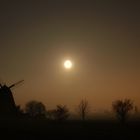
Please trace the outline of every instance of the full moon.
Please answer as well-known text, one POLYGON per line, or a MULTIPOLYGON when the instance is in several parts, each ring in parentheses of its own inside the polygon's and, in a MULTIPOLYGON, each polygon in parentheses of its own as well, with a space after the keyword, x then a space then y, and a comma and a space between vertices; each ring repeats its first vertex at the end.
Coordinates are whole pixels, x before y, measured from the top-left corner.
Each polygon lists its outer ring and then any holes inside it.
POLYGON ((70 60, 66 60, 64 63, 64 67, 67 69, 71 69, 72 67, 72 62, 70 60))

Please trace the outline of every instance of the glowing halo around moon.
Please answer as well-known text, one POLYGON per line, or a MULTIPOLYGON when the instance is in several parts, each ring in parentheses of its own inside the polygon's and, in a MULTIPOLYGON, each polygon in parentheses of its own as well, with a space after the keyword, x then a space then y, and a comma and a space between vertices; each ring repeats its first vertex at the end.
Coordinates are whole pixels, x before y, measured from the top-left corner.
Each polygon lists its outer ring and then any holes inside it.
POLYGON ((73 65, 71 61, 70 60, 66 60, 64 63, 64 68, 67 69, 71 69, 73 65))

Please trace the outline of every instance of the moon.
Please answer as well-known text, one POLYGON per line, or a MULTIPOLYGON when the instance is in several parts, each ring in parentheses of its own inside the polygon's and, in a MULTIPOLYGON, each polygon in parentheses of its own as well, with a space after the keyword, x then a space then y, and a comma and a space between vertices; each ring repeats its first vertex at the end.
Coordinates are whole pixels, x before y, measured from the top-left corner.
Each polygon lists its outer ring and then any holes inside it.
POLYGON ((73 64, 72 64, 71 60, 66 60, 64 63, 64 68, 67 69, 71 69, 73 64))

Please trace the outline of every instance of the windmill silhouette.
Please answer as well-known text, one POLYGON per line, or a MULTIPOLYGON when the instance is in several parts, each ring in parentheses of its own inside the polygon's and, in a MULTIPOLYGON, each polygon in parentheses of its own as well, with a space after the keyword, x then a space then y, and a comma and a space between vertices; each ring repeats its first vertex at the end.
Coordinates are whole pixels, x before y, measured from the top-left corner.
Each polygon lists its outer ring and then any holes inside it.
POLYGON ((12 86, 2 85, 0 83, 0 116, 13 116, 13 115, 15 116, 17 112, 17 108, 14 100, 13 94, 11 90, 11 89, 17 85, 23 82, 23 80, 22 80, 18 82, 11 85, 12 86))

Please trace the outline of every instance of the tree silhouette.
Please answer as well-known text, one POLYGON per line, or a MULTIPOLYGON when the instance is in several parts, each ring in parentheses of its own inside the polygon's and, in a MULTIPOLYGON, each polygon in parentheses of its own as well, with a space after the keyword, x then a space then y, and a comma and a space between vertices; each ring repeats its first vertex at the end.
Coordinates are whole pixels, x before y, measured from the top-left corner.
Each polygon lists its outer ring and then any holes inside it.
POLYGON ((23 115, 24 114, 24 110, 20 108, 22 107, 19 105, 18 106, 17 104, 16 109, 18 115, 23 115))
POLYGON ((47 110, 47 115, 46 116, 48 120, 54 120, 55 119, 54 114, 55 110, 54 109, 52 110, 47 110))
POLYGON ((89 105, 87 100, 81 100, 81 101, 78 106, 78 112, 80 116, 83 121, 85 120, 87 115, 89 111, 89 105))
POLYGON ((25 107, 25 113, 26 113, 31 117, 40 117, 45 116, 46 112, 46 109, 44 104, 40 102, 36 101, 31 101, 27 103, 25 107))
POLYGON ((123 100, 118 100, 116 101, 112 104, 113 110, 115 113, 117 117, 121 122, 121 123, 125 123, 129 113, 133 108, 133 103, 130 99, 127 99, 123 100))
POLYGON ((62 121, 66 120, 69 116, 69 112, 68 108, 64 105, 65 106, 61 105, 57 105, 57 108, 53 111, 54 119, 58 121, 62 121))
POLYGON ((135 115, 139 114, 138 113, 138 107, 136 106, 135 105, 134 110, 135 115))

